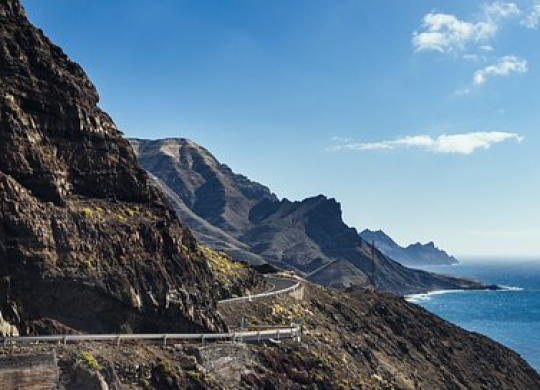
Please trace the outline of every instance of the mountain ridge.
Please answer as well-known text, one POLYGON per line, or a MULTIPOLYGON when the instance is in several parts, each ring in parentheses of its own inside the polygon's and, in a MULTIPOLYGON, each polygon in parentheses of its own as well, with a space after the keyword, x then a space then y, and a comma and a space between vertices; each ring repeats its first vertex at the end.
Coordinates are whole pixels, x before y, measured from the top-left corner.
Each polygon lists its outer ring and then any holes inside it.
POLYGON ((343 288, 355 285, 367 287, 376 283, 378 288, 399 294, 426 292, 438 289, 489 288, 489 286, 472 281, 436 275, 421 271, 409 269, 397 263, 361 239, 357 231, 343 223, 341 206, 337 200, 320 195, 299 201, 279 200, 267 187, 241 176, 248 183, 248 187, 257 189, 249 199, 237 186, 239 175, 213 157, 208 150, 189 140, 169 138, 165 140, 151 140, 135 139, 131 141, 138 155, 140 164, 157 178, 156 182, 163 187, 175 209, 201 241, 234 257, 256 264, 267 262, 279 268, 296 270, 323 285, 343 288), (218 230, 210 229, 204 223, 208 223, 218 230), (242 207, 234 207, 239 202, 243 202, 242 207), (183 152, 170 153, 171 149, 183 152), (203 162, 196 165, 193 161, 203 162))
POLYGON ((423 244, 419 242, 403 247, 398 244, 382 230, 374 231, 366 229, 359 233, 361 238, 370 243, 374 243, 381 252, 404 265, 413 266, 446 265, 453 265, 460 263, 454 256, 448 255, 448 253, 438 248, 433 241, 423 244))

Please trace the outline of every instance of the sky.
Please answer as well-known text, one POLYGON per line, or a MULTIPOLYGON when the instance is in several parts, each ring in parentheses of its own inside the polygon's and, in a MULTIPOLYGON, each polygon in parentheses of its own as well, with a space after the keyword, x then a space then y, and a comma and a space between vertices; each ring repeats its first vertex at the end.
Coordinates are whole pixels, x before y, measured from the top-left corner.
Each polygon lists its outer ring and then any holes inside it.
POLYGON ((186 137, 202 145, 232 169, 270 187, 280 197, 297 200, 323 193, 341 202, 345 222, 356 229, 383 229, 401 244, 432 241, 457 257, 540 257, 540 152, 540 118, 538 104, 540 93, 540 0, 492 1, 458 0, 205 0, 22 0, 30 19, 88 73, 100 92, 102 105, 126 136, 145 138, 186 137))

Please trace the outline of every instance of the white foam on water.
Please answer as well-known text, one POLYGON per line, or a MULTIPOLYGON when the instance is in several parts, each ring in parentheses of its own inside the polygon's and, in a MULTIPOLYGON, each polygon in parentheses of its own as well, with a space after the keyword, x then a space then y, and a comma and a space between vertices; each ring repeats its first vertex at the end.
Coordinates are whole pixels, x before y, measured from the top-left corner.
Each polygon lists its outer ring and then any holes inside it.
POLYGON ((483 290, 464 290, 460 289, 452 290, 442 290, 434 291, 426 293, 418 294, 413 294, 405 295, 405 299, 409 302, 413 303, 417 303, 431 300, 432 295, 433 296, 453 293, 474 292, 515 292, 524 291, 524 289, 520 287, 508 286, 501 285, 499 290, 493 290, 489 289, 483 290))

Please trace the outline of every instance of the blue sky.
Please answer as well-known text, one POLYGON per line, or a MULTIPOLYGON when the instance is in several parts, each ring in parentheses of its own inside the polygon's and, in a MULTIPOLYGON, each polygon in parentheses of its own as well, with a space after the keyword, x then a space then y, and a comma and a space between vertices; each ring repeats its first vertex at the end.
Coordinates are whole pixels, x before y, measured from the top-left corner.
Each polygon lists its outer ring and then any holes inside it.
POLYGON ((102 104, 126 135, 141 138, 188 137, 201 144, 234 169, 268 186, 280 196, 295 200, 322 193, 341 201, 346 222, 357 228, 384 229, 401 244, 432 240, 457 256, 519 257, 540 255, 540 174, 539 134, 540 116, 537 108, 540 92, 540 0, 522 0, 513 2, 418 0, 164 0, 152 2, 144 0, 22 0, 32 21, 84 67, 100 91, 102 104))

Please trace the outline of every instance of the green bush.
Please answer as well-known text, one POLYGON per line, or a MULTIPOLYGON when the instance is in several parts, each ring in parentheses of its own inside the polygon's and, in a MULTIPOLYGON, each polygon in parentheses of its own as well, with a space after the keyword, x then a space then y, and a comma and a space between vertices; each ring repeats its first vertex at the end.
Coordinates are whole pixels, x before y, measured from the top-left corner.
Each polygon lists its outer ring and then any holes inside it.
POLYGON ((81 212, 85 218, 89 218, 93 215, 93 211, 90 208, 86 207, 82 209, 81 212))
POLYGON ((84 351, 85 352, 81 352, 80 357, 83 362, 91 369, 95 371, 97 371, 101 369, 101 367, 97 360, 88 352, 84 351))

